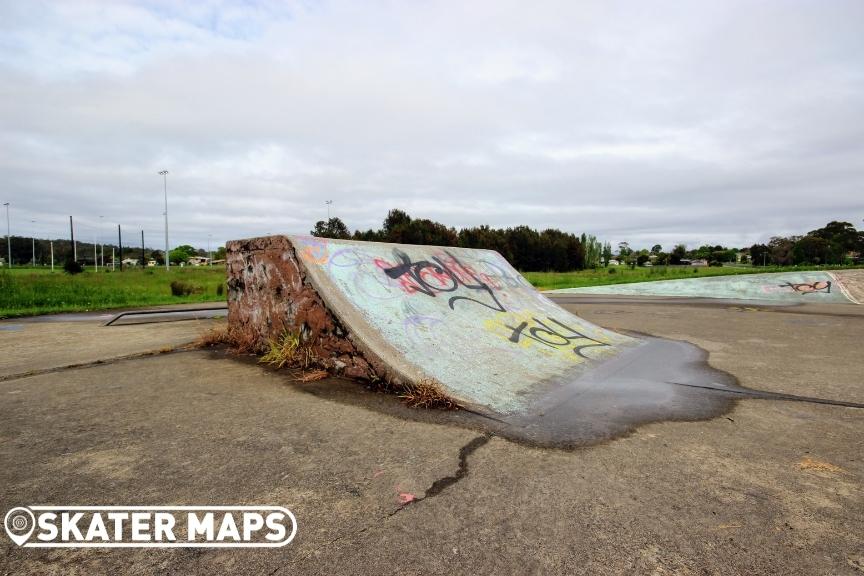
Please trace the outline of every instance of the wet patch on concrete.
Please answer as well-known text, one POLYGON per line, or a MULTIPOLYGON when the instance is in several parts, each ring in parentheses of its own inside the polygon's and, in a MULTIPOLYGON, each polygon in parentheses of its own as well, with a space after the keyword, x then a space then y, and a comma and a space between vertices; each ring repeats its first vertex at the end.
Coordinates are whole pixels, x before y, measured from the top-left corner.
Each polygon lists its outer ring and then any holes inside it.
POLYGON ((535 393, 536 397, 525 412, 502 416, 500 420, 512 428, 512 434, 536 444, 551 445, 584 445, 621 436, 646 423, 660 421, 689 421, 710 419, 726 413, 733 407, 735 398, 726 388, 740 388, 733 376, 713 368, 707 362, 707 353, 690 343, 639 335, 644 345, 629 350, 572 380, 561 380, 547 383, 535 393), (681 386, 680 381, 692 386, 681 386))
MULTIPOLYGON (((285 380, 291 385, 316 396, 346 404, 358 405, 399 418, 465 427, 530 445, 561 448, 572 448, 596 444, 629 434, 641 425, 659 421, 694 421, 710 419, 727 413, 742 396, 732 390, 743 390, 733 376, 708 366, 706 352, 692 344, 639 335, 646 343, 593 370, 579 376, 568 382, 547 382, 531 395, 527 411, 510 414, 481 413, 465 409, 452 411, 411 409, 394 396, 381 393, 368 383, 338 378, 329 378, 308 383, 301 382, 289 373, 284 373, 285 380), (693 386, 678 384, 685 381, 693 386)), ((244 361, 255 362, 255 356, 246 356, 244 361)))
MULTIPOLYGON (((664 421, 705 421, 728 414, 742 399, 800 401, 860 408, 864 405, 848 402, 775 393, 741 387, 734 376, 709 366, 707 352, 690 343, 638 334, 646 343, 598 369, 566 382, 550 382, 532 398, 527 411, 508 415, 475 412, 467 409, 448 411, 409 408, 394 395, 384 394, 366 382, 337 378, 328 378, 312 382, 301 382, 287 372, 282 373, 287 383, 315 396, 345 404, 356 405, 401 419, 458 426, 501 437, 526 445, 563 449, 572 449, 594 445, 629 435, 642 425, 664 421)), ((256 357, 246 356, 243 361, 254 363, 256 357)))

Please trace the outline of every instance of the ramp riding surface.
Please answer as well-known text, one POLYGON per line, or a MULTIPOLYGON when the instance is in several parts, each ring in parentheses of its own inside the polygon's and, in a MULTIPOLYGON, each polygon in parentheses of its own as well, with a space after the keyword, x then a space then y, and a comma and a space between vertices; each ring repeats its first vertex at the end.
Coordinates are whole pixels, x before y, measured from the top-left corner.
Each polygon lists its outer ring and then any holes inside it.
POLYGON ((754 300, 784 304, 811 303, 859 303, 854 295, 860 270, 832 272, 817 271, 752 274, 655 281, 552 290, 551 293, 570 294, 597 294, 643 296, 660 296, 710 298, 734 300, 754 300))
POLYGON ((334 372, 367 379, 382 379, 397 385, 432 385, 462 406, 513 424, 535 440, 555 435, 584 440, 618 434, 645 420, 709 417, 726 408, 730 402, 722 393, 701 391, 679 385, 731 386, 731 379, 706 365, 703 352, 686 343, 620 334, 595 325, 561 308, 536 290, 496 251, 347 241, 301 236, 272 236, 228 243, 229 324, 263 343, 289 333, 308 344, 320 364, 334 372))

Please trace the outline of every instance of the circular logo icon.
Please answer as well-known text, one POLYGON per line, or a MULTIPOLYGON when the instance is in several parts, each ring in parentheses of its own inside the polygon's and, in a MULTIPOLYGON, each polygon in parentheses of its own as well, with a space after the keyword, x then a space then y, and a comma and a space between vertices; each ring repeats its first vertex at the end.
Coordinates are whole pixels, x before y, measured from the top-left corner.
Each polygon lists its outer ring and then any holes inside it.
POLYGON ((19 546, 23 545, 28 539, 34 530, 35 526, 35 518, 33 514, 29 509, 22 507, 17 507, 8 511, 4 519, 4 525, 8 536, 19 546))

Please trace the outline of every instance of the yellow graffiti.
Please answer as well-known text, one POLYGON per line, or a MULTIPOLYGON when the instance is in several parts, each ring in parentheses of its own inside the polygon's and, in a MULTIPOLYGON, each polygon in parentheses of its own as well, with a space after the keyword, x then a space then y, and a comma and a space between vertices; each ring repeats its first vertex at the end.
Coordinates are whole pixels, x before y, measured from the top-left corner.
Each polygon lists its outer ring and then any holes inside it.
POLYGON ((588 359, 595 359, 616 353, 614 346, 617 342, 603 331, 589 328, 570 318, 562 321, 538 311, 517 313, 509 312, 500 313, 484 321, 484 329, 506 340, 524 350, 550 357, 562 358, 575 363, 581 363, 588 359))

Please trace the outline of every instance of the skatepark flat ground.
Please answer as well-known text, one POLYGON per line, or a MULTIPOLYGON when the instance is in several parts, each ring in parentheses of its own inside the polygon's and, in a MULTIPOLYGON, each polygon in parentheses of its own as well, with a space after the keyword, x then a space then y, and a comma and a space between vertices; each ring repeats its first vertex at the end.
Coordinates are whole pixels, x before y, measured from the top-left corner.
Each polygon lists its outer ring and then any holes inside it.
MULTIPOLYGON (((703 422, 661 422, 643 426, 629 436, 569 451, 522 445, 455 422, 445 414, 413 411, 353 383, 337 380, 303 384, 246 360, 181 347, 216 322, 212 320, 107 327, 96 322, 0 323, 0 512, 19 505, 215 505, 270 504, 288 507, 298 517, 298 536, 285 548, 261 550, 23 549, 0 537, 0 574, 90 573, 381 574, 671 573, 680 574, 864 574, 864 409, 802 402, 744 399, 725 415, 703 422), (321 394, 330 384, 337 394, 321 394)), ((569 296, 556 300, 570 310, 604 327, 690 341, 708 351, 710 364, 733 375, 747 388, 864 403, 864 314, 854 305, 763 306, 744 303, 667 301, 662 299, 569 296)))

